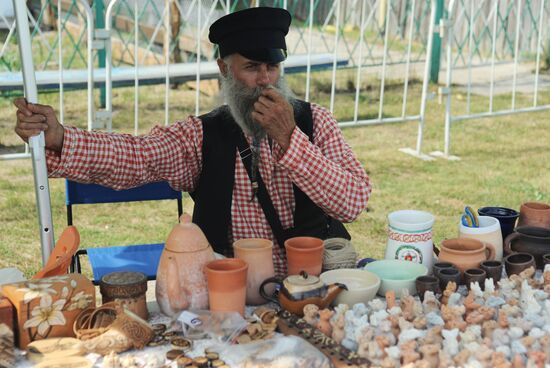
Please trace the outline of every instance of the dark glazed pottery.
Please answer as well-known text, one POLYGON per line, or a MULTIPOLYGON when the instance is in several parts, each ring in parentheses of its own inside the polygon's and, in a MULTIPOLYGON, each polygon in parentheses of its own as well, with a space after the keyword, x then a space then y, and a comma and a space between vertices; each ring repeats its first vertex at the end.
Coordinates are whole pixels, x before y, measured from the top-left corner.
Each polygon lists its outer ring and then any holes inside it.
POLYGON ((450 281, 452 281, 456 283, 457 287, 460 285, 461 281, 461 273, 458 269, 454 268, 446 268, 441 270, 438 274, 439 283, 440 289, 442 292, 446 289, 447 285, 450 281))
POLYGON ((543 267, 543 262, 542 255, 550 253, 550 228, 537 227, 531 226, 522 226, 516 228, 514 232, 507 237, 504 242, 504 251, 506 255, 513 252, 522 252, 532 254, 535 258, 537 268, 542 269, 543 267))
POLYGON ((478 214, 484 216, 488 216, 496 218, 499 221, 501 229, 502 237, 504 239, 511 233, 512 233, 516 223, 519 213, 513 209, 502 207, 485 207, 478 209, 478 214))
MULTIPOLYGON (((543 261, 545 267, 548 263, 549 265, 550 263, 550 254, 547 254, 543 255, 543 261)), ((544 266, 543 271, 544 269, 545 268, 544 266)))
POLYGON ((456 268, 452 263, 448 262, 435 262, 433 266, 433 276, 438 277, 438 274, 442 269, 447 268, 456 268))
POLYGON ((501 278, 504 265, 501 261, 493 260, 489 260, 491 261, 485 261, 480 264, 480 268, 486 272, 487 278, 492 278, 496 286, 498 280, 499 282, 501 278))
POLYGON ((426 291, 431 291, 435 294, 440 293, 439 288, 439 282, 438 277, 425 275, 426 276, 421 276, 417 277, 416 282, 416 289, 421 301, 425 300, 424 299, 424 295, 426 291))
POLYGON ((519 274, 524 270, 530 267, 535 267, 535 260, 532 254, 526 253, 514 253, 509 255, 504 258, 506 272, 508 277, 514 274, 519 274))
POLYGON ((483 269, 477 268, 472 268, 467 270, 464 273, 464 282, 468 288, 469 289, 470 289, 471 283, 473 282, 477 282, 483 291, 486 277, 486 273, 483 269))

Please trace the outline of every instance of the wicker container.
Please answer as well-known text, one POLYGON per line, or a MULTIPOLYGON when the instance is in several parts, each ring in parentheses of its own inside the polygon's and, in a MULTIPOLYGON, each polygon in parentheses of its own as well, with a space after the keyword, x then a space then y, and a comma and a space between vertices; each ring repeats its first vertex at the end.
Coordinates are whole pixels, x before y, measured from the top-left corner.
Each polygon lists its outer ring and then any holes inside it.
POLYGON ((120 302, 129 310, 133 312, 146 321, 148 318, 148 312, 146 304, 147 278, 145 274, 138 272, 114 272, 104 275, 101 279, 99 285, 103 303, 111 302, 116 300, 120 302))

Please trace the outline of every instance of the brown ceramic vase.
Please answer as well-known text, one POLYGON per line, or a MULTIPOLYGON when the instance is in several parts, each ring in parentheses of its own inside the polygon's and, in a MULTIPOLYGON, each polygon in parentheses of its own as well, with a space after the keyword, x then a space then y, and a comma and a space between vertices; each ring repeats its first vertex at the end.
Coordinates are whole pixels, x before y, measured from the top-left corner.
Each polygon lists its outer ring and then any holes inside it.
POLYGON ((285 246, 287 258, 288 270, 288 275, 298 275, 301 271, 305 271, 310 275, 319 276, 322 269, 322 265, 324 249, 323 239, 311 237, 294 237, 285 241, 285 246))
POLYGON ((244 316, 247 285, 247 275, 248 265, 244 260, 235 258, 229 258, 211 261, 205 267, 208 282, 209 310, 217 312, 237 312, 244 316))
POLYGON ((527 202, 522 204, 520 208, 520 212, 517 226, 527 226, 546 227, 550 227, 550 205, 544 203, 534 202, 527 202))
POLYGON ((479 267, 480 263, 487 260, 493 260, 495 256, 495 250, 493 245, 489 243, 484 243, 478 240, 466 238, 456 238, 442 241, 439 256, 439 261, 449 262, 453 264, 463 273, 466 269, 479 267))
MULTIPOLYGON (((259 287, 264 280, 275 275, 272 254, 273 243, 271 240, 255 238, 241 239, 233 243, 235 258, 242 259, 248 263, 246 302, 249 305, 254 305, 263 304, 267 302, 259 293, 259 287)), ((272 290, 268 290, 268 293, 272 293, 272 290)))
POLYGON ((205 264, 215 259, 214 253, 204 234, 198 226, 192 223, 189 215, 185 214, 180 217, 180 223, 175 225, 168 237, 163 251, 160 260, 157 272, 156 289, 156 298, 162 312, 169 316, 174 316, 183 310, 190 309, 206 309, 208 305, 208 292, 205 274, 203 269, 205 264))

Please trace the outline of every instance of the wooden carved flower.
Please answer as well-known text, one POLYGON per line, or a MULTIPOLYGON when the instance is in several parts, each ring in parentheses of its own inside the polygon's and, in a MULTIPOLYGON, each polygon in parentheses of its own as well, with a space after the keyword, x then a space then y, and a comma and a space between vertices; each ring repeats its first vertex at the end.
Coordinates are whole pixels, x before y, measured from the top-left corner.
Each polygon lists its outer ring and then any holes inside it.
POLYGON ((44 294, 40 300, 40 304, 33 308, 31 313, 32 317, 25 322, 23 328, 27 329, 37 327, 38 334, 44 337, 47 335, 51 326, 60 325, 65 325, 66 321, 63 315, 62 310, 66 301, 65 299, 58 300, 52 303, 52 297, 48 294, 44 294))
POLYGON ((56 294, 56 291, 53 289, 51 289, 52 283, 28 283, 26 287, 22 287, 17 289, 16 291, 25 293, 23 297, 23 301, 26 305, 32 300, 39 297, 49 296, 49 294, 56 294))

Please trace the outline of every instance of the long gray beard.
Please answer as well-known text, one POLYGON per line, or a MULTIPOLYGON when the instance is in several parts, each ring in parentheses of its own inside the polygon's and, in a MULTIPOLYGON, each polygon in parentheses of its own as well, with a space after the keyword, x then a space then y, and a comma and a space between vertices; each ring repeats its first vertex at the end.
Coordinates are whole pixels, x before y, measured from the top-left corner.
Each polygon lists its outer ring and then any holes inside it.
MULTIPOLYGON (((254 104, 260 96, 262 91, 265 87, 250 88, 234 78, 233 74, 229 71, 226 76, 221 76, 221 96, 223 100, 228 106, 232 116, 244 133, 252 136, 254 140, 258 142, 267 135, 262 126, 252 119, 251 113, 254 111, 254 104)), ((270 88, 276 89, 284 98, 296 108, 295 100, 295 96, 288 86, 283 76, 280 76, 278 82, 270 88)))

